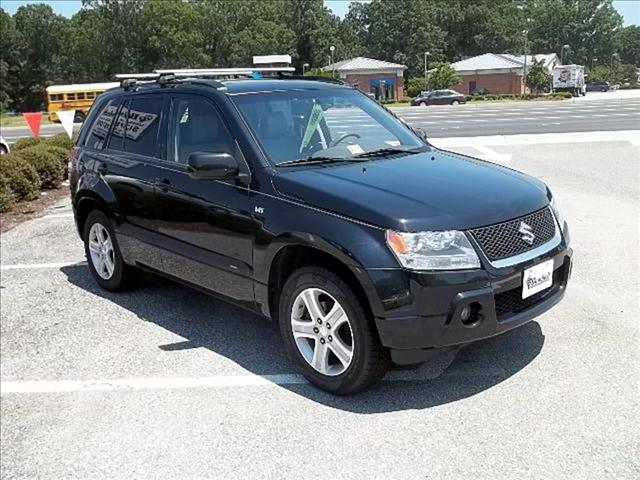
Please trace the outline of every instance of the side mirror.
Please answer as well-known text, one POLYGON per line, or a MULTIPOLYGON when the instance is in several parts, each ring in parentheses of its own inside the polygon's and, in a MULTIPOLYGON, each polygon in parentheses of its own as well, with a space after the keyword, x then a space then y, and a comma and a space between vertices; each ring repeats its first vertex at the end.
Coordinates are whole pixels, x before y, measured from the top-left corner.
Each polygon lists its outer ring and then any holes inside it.
POLYGON ((426 131, 419 127, 414 127, 413 129, 414 133, 420 137, 424 142, 428 144, 427 135, 426 131))
POLYGON ((193 152, 188 156, 187 163, 188 173, 194 178, 216 180, 231 178, 237 176, 239 172, 238 164, 235 158, 230 153, 208 152, 193 152))

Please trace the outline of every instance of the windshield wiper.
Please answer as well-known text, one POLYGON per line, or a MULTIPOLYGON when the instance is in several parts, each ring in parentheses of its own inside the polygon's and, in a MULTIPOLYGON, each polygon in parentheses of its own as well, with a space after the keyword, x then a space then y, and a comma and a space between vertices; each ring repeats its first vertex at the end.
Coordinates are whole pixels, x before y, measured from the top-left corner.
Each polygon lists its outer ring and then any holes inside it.
POLYGON ((281 162, 276 164, 277 167, 298 165, 303 164, 311 165, 311 164, 334 163, 349 162, 353 162, 362 161, 354 157, 348 158, 330 157, 318 156, 314 157, 312 156, 281 162))
POLYGON ((403 153, 404 154, 418 153, 418 149, 405 149, 389 147, 387 148, 383 148, 362 153, 353 157, 356 158, 370 158, 403 153))

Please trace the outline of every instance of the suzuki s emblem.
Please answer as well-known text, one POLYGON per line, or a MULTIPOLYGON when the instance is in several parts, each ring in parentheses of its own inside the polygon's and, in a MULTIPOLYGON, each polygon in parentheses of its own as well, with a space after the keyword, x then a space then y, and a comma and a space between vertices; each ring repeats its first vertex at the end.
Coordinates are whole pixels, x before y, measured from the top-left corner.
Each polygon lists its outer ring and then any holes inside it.
POLYGON ((522 235, 521 237, 523 241, 524 241, 530 245, 532 245, 534 241, 535 237, 531 226, 524 222, 520 222, 519 228, 518 230, 522 235))

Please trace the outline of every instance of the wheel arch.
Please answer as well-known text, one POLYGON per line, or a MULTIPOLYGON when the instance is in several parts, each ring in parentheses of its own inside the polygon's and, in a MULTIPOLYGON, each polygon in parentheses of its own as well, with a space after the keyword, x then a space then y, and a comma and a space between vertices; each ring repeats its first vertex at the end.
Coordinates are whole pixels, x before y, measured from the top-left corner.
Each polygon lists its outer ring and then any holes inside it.
POLYGON ((80 236, 84 241, 84 229, 85 223, 91 211, 96 210, 100 210, 110 218, 114 217, 110 213, 111 209, 109 207, 107 202, 99 195, 97 193, 90 190, 85 190, 77 193, 76 196, 76 201, 75 214, 77 227, 80 236))
POLYGON ((318 248, 317 246, 304 243, 288 243, 281 246, 273 255, 269 267, 266 304, 262 309, 264 313, 274 320, 278 321, 278 306, 283 285, 292 273, 298 269, 307 266, 318 266, 329 270, 341 277, 355 293, 369 318, 373 319, 377 300, 374 287, 364 268, 354 264, 353 259, 347 260, 342 252, 318 248))

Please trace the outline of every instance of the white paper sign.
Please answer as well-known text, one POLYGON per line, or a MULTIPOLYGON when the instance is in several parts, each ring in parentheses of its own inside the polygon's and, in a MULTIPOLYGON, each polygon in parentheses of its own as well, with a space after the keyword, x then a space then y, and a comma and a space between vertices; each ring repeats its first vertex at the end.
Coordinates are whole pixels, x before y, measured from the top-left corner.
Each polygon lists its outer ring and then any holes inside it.
POLYGON ((73 135, 73 127, 76 110, 66 110, 64 111, 60 111, 56 112, 59 119, 66 133, 67 133, 70 139, 73 135))

